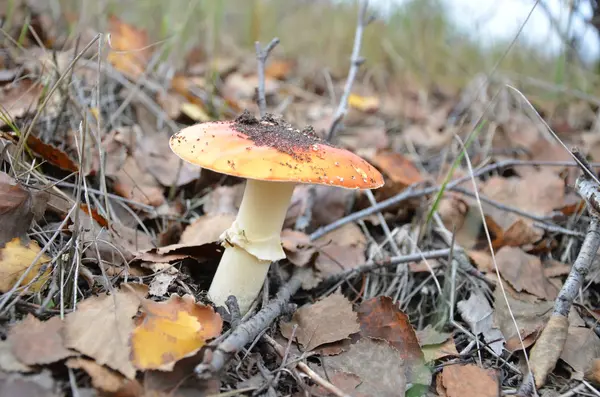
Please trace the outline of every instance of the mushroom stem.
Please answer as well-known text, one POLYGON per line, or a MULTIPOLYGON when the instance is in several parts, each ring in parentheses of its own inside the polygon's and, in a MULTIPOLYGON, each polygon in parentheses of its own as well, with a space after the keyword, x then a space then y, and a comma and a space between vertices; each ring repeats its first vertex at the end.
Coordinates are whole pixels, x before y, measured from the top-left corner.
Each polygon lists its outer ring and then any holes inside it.
POLYGON ((225 250, 207 295, 218 307, 223 305, 230 294, 236 296, 242 314, 246 313, 261 290, 271 262, 285 258, 285 254, 281 245, 281 231, 294 189, 295 183, 287 182, 270 182, 248 179, 246 185, 244 195, 236 219, 230 228, 224 232, 221 237, 224 241, 225 250))

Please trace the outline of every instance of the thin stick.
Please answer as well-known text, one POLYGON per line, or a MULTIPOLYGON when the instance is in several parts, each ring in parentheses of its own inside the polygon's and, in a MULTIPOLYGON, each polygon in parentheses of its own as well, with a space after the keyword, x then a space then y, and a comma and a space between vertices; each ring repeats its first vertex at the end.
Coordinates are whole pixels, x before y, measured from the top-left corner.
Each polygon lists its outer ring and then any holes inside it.
POLYGON ((342 120, 347 112, 348 104, 348 99, 359 68, 364 63, 364 59, 360 55, 361 44, 364 28, 368 23, 366 16, 368 5, 368 0, 362 0, 359 10, 359 12, 355 34, 350 66, 343 94, 338 105, 334 118, 327 135, 327 141, 332 141, 342 120))
MULTIPOLYGON (((308 365, 301 361, 294 362, 297 358, 292 355, 288 358, 293 362, 290 366, 293 368, 297 368, 305 374, 317 384, 329 392, 338 397, 351 397, 349 395, 322 377, 317 373, 311 369, 308 365)), ((273 347, 276 352, 280 357, 284 358, 286 352, 283 346, 267 334, 262 337, 267 343, 273 347)))
POLYGON ((307 268, 297 268, 292 276, 281 288, 275 297, 254 316, 244 323, 240 325, 225 339, 218 345, 211 355, 206 355, 206 360, 195 368, 196 375, 201 379, 208 379, 215 373, 221 370, 225 365, 230 357, 241 350, 249 343, 257 338, 272 322, 286 311, 290 299, 301 287, 303 279, 310 270, 307 268))
POLYGON ((265 68, 266 62, 270 53, 274 48, 280 42, 279 38, 275 38, 263 49, 262 49, 259 41, 255 42, 256 56, 258 63, 258 102, 260 114, 261 117, 264 117, 266 113, 265 80, 265 68))

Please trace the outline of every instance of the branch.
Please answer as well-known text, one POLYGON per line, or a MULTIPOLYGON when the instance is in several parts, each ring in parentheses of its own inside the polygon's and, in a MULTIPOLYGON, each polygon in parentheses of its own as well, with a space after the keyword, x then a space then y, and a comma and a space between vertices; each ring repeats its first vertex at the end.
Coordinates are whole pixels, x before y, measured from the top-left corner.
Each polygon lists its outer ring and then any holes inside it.
POLYGON ((331 142, 334 137, 341 122, 347 111, 348 101, 353 83, 356 77, 360 65, 365 61, 360 55, 361 44, 364 27, 371 21, 366 19, 366 15, 368 6, 368 0, 362 0, 357 21, 350 67, 343 94, 341 98, 332 123, 328 132, 326 139, 331 142))
POLYGON ((260 114, 261 117, 264 117, 266 112, 265 82, 265 67, 267 59, 271 52, 274 48, 280 42, 279 38, 275 38, 263 49, 262 49, 259 41, 255 42, 256 56, 258 63, 258 102, 260 114))
POLYGON ((231 356, 240 351, 249 343, 258 337, 262 331, 268 327, 272 322, 286 311, 291 298, 300 288, 303 280, 309 270, 308 268, 297 268, 290 279, 282 286, 275 297, 254 316, 244 323, 235 328, 231 334, 217 346, 215 350, 210 354, 205 355, 205 360, 195 368, 195 372, 198 377, 202 379, 209 379, 223 368, 231 356))

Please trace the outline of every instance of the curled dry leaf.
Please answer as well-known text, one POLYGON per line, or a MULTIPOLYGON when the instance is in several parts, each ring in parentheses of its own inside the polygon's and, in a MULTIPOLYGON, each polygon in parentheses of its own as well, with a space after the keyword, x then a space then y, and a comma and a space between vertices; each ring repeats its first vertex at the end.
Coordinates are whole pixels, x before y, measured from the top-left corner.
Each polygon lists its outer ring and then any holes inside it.
POLYGON ((215 215, 204 215, 197 218, 185 228, 180 239, 179 243, 185 245, 202 245, 204 244, 218 242, 220 239, 221 234, 231 226, 235 219, 235 214, 217 214, 215 215))
POLYGON ((50 257, 44 253, 34 262, 41 250, 38 244, 34 240, 30 240, 26 246, 19 238, 15 238, 10 241, 2 248, 0 248, 0 292, 7 292, 14 286, 22 275, 32 266, 27 275, 19 286, 25 286, 32 282, 32 284, 28 286, 27 293, 32 293, 40 291, 48 280, 51 272, 51 270, 46 264, 51 261, 50 257))
POLYGON ((222 330, 223 322, 219 314, 210 306, 196 303, 194 297, 190 295, 183 296, 173 295, 169 300, 162 302, 144 301, 141 314, 136 318, 136 327, 131 336, 132 360, 135 367, 142 370, 153 369, 167 371, 172 370, 176 362, 186 357, 194 355, 207 341, 219 335, 222 330))
POLYGON ((531 351, 529 361, 531 370, 533 373, 536 387, 541 388, 545 383, 547 377, 554 368, 560 356, 566 341, 568 334, 568 329, 569 323, 568 318, 560 315, 552 315, 531 351))
POLYGON ((6 173, 0 171, 0 226, 0 247, 16 237, 20 237, 24 235, 30 227, 32 220, 41 218, 44 213, 49 196, 46 192, 42 191, 35 192, 28 189, 17 183, 6 173))
POLYGON ((307 351, 311 351, 318 347, 326 344, 340 341, 359 331, 359 326, 356 313, 352 311, 352 305, 339 291, 313 304, 306 305, 298 309, 290 322, 280 324, 281 331, 284 336, 289 339, 292 335, 293 326, 298 325, 294 337, 307 351))
POLYGON ((77 354, 64 346, 64 341, 62 336, 63 322, 59 317, 53 317, 44 322, 37 319, 30 313, 25 319, 12 326, 9 331, 7 340, 10 344, 14 355, 22 363, 28 365, 38 365, 49 364, 77 354))
POLYGON ((544 269, 540 259, 536 256, 530 255, 524 252, 521 248, 505 246, 498 251, 496 255, 496 262, 501 275, 505 279, 510 282, 512 287, 518 292, 525 291, 542 299, 551 300, 555 299, 558 293, 558 288, 550 282, 544 273, 544 269))
POLYGON ((104 294, 86 299, 79 304, 76 311, 67 314, 65 321, 64 336, 66 346, 95 359, 98 364, 107 366, 121 373, 129 379, 135 378, 136 370, 130 360, 129 338, 134 329, 134 323, 133 318, 148 291, 148 287, 142 284, 130 284, 123 285, 111 295, 104 294))
POLYGON ((439 377, 438 384, 438 388, 442 388, 440 395, 444 395, 448 397, 477 396, 482 397, 497 397, 499 391, 498 376, 495 370, 489 369, 483 369, 471 363, 466 365, 446 365, 439 377))

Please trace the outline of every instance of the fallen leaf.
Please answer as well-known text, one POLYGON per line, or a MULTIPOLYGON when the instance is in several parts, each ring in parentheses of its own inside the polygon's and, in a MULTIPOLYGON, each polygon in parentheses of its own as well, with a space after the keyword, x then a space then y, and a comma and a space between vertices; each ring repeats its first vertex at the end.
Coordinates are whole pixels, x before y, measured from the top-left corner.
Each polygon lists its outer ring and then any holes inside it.
POLYGON ((33 372, 33 368, 30 367, 24 364, 20 361, 15 356, 12 350, 12 347, 10 342, 6 340, 0 340, 0 370, 7 372, 20 372, 22 373, 33 372))
POLYGON ((188 258, 193 258, 199 262, 203 262, 209 259, 218 259, 224 250, 219 243, 209 243, 204 245, 194 246, 196 245, 191 246, 179 244, 175 244, 167 246, 155 248, 140 252, 137 255, 133 260, 134 263, 141 262, 171 263, 188 258))
POLYGON ((495 370, 489 369, 483 369, 473 364, 468 364, 464 365, 448 365, 444 366, 441 376, 443 386, 446 397, 476 396, 481 397, 499 397, 499 391, 498 376, 495 370))
POLYGON ((9 331, 7 341, 11 344, 12 352, 19 361, 27 365, 39 365, 50 364, 77 354, 64 346, 64 341, 62 336, 63 322, 59 317, 53 317, 43 323, 32 315, 30 313, 25 319, 12 326, 9 331))
POLYGON ((245 187, 244 183, 231 186, 219 186, 217 187, 209 193, 206 201, 203 207, 204 212, 208 215, 227 214, 237 214, 240 205, 242 200, 245 187))
POLYGON ((366 259, 366 239, 360 228, 355 223, 348 223, 343 226, 329 233, 313 242, 319 253, 315 262, 315 267, 323 278, 358 266, 365 263, 366 259))
POLYGON ((161 205, 166 201, 163 193, 163 189, 153 176, 145 172, 138 164, 134 158, 130 156, 126 160, 121 168, 115 174, 107 175, 115 179, 113 187, 116 193, 131 200, 145 204, 157 207, 161 205))
POLYGON ((493 311, 488 301, 480 292, 476 291, 471 293, 470 297, 466 300, 458 301, 457 308, 462 318, 469 326, 474 335, 482 334, 484 339, 497 355, 501 355, 503 350, 504 338, 501 331, 495 325, 493 321, 493 311))
POLYGON ((541 388, 545 383, 547 377, 554 368, 560 356, 565 344, 568 334, 569 321, 567 317, 558 314, 556 315, 553 314, 546 325, 530 352, 529 365, 534 376, 536 388, 541 388))
POLYGON ((203 215, 197 218, 185 228, 180 239, 179 243, 186 245, 201 245, 209 243, 219 242, 221 234, 232 225, 236 217, 234 214, 218 214, 214 215, 203 215))
MULTIPOLYGON (((177 277, 177 273, 173 274, 165 272, 160 272, 154 276, 152 280, 149 285, 149 294, 153 296, 162 296, 166 295, 171 284, 177 277)), ((167 265, 172 269, 171 265, 167 265)))
POLYGON ((291 321, 280 324, 281 331, 284 336, 289 339, 292 335, 293 326, 297 326, 294 336, 306 351, 311 351, 322 345, 342 340, 359 331, 359 326, 356 313, 352 311, 352 304, 339 291, 315 303, 306 305, 300 308, 295 312, 291 321))
POLYGON ((49 196, 45 191, 33 192, 19 184, 6 173, 0 171, 0 223, 2 226, 0 229, 0 247, 16 237, 21 237, 26 233, 34 219, 40 219, 44 212, 49 196))
POLYGON ((381 171, 390 178, 393 183, 397 186, 396 189, 401 190, 410 185, 423 181, 420 171, 417 168, 407 157, 398 152, 386 151, 381 151, 376 154, 372 160, 372 163, 381 171))
POLYGON ((208 340, 217 336, 221 333, 223 322, 220 315, 210 306, 196 303, 194 297, 190 295, 179 296, 174 294, 170 299, 164 302, 154 302, 146 299, 142 305, 142 313, 136 319, 136 327, 131 336, 132 358, 133 363, 139 370, 156 369, 166 371, 171 371, 177 361, 195 354, 208 340))
POLYGON ((368 338, 363 338, 351 346, 349 350, 339 355, 330 357, 323 362, 326 368, 325 373, 344 372, 357 375, 362 382, 356 387, 356 391, 370 396, 387 397, 394 397, 403 396, 407 387, 406 370, 406 362, 395 348, 385 341, 368 338))
MULTIPOLYGON (((331 374, 328 374, 328 379, 330 383, 334 385, 344 392, 354 397, 358 397, 355 392, 356 387, 362 383, 361 378, 357 375, 349 372, 339 371, 335 371, 331 374)), ((312 388, 316 395, 327 395, 328 391, 321 386, 316 385, 312 388)))
POLYGON ((197 122, 207 122, 213 120, 206 112, 203 108, 196 104, 192 103, 183 103, 181 106, 181 112, 187 116, 191 119, 197 122))
POLYGON ((316 256, 317 252, 308 235, 302 232, 289 229, 284 229, 281 234, 282 247, 286 253, 288 261, 297 266, 304 266, 313 260, 316 256))
POLYGON ((379 108, 380 102, 378 97, 372 96, 362 96, 357 94, 351 93, 348 98, 348 105, 353 108, 359 110, 363 112, 370 113, 376 112, 379 108))
POLYGON ((105 365, 121 373, 129 379, 135 378, 136 370, 130 360, 129 338, 134 329, 133 317, 137 312, 142 300, 148 292, 148 287, 142 284, 130 284, 124 285, 112 295, 103 294, 85 299, 79 304, 76 311, 67 314, 65 321, 64 336, 66 346, 92 358, 100 365, 105 365))
POLYGON ((112 65, 121 72, 134 79, 140 77, 145 70, 147 65, 150 60, 151 54, 147 33, 128 24, 118 18, 114 15, 110 15, 108 19, 108 30, 110 34, 109 42, 110 48, 107 58, 112 65))
POLYGON ((0 89, 0 127, 7 125, 7 123, 14 123, 14 121, 25 116, 30 112, 34 112, 37 108, 44 88, 40 82, 29 79, 21 79, 7 85, 3 85, 0 89))
POLYGON ((518 325, 521 337, 526 348, 532 345, 539 335, 550 315, 555 302, 540 300, 531 295, 525 294, 515 294, 507 293, 508 307, 501 290, 498 286, 494 292, 494 323, 500 330, 506 341, 505 347, 510 353, 522 349, 521 342, 512 318, 514 317, 518 325))
POLYGON ((456 348, 452 334, 448 333, 443 333, 436 330, 429 324, 425 329, 416 332, 423 352, 425 360, 425 362, 430 362, 437 359, 448 356, 458 356, 458 352, 456 348))
POLYGON ((560 358, 573 368, 578 377, 582 377, 584 374, 592 369, 594 360, 600 357, 600 339, 592 329, 585 327, 569 326, 567 338, 561 353, 560 358))
POLYGON ((81 358, 71 358, 66 361, 66 367, 74 369, 80 369, 84 371, 90 376, 92 384, 94 388, 103 392, 114 393, 118 395, 131 396, 143 395, 143 388, 136 380, 130 380, 125 378, 117 372, 111 370, 99 364, 92 360, 81 358))
POLYGON ((27 137, 27 147, 38 156, 45 160, 49 163, 57 167, 67 171, 75 172, 79 172, 79 166, 62 150, 50 144, 44 142, 38 138, 31 134, 27 137))
POLYGON ((542 299, 551 300, 555 299, 558 293, 558 289, 553 285, 545 275, 541 260, 536 256, 530 255, 524 252, 521 248, 504 246, 496 254, 496 262, 501 275, 505 279, 510 282, 512 287, 518 292, 525 291, 542 299))
POLYGON ((20 238, 15 238, 5 244, 4 248, 0 248, 0 292, 8 292, 18 282, 20 277, 29 269, 29 271, 19 286, 19 287, 27 285, 35 279, 35 281, 28 287, 27 293, 39 292, 48 280, 51 272, 51 268, 44 269, 46 263, 50 262, 51 258, 44 253, 34 262, 41 250, 36 241, 32 240, 26 245, 23 244, 20 238), (40 276, 41 270, 43 272, 40 276))
POLYGON ((585 375, 585 379, 590 381, 594 383, 595 384, 600 384, 600 358, 595 358, 592 362, 589 369, 586 371, 585 375))
POLYGON ((285 80, 296 66, 294 60, 271 60, 265 69, 265 75, 268 77, 279 80, 285 80))
POLYGON ((286 216, 284 227, 289 228, 294 227, 297 217, 306 212, 306 208, 311 202, 309 199, 309 191, 314 187, 314 200, 312 200, 312 217, 310 226, 314 226, 319 227, 333 222, 341 218, 347 213, 355 195, 354 191, 350 189, 318 185, 298 184, 295 189, 286 216))
POLYGON ((0 395, 10 397, 22 396, 33 397, 58 397, 64 395, 60 391, 60 387, 56 385, 51 373, 49 370, 45 370, 39 374, 23 375, 14 373, 8 374, 0 371, 0 395))

